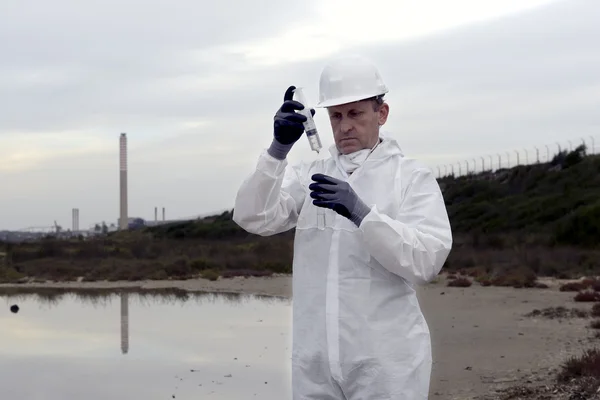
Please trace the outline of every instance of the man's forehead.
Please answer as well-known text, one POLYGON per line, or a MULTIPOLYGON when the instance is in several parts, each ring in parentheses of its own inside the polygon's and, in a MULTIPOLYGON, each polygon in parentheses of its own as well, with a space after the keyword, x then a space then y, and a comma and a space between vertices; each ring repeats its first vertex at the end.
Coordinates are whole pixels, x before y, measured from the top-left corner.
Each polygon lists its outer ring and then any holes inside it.
POLYGON ((328 107, 327 109, 330 114, 335 113, 341 113, 348 112, 354 110, 363 110, 370 106, 371 99, 362 100, 350 103, 334 106, 328 107))

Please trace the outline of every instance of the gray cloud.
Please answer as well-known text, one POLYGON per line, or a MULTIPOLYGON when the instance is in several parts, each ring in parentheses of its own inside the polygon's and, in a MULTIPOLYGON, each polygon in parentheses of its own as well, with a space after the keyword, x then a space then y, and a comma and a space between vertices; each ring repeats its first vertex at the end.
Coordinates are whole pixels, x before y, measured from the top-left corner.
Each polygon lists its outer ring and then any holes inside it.
POLYGON ((223 2, 208 2, 179 1, 176 6, 166 1, 130 1, 79 2, 68 0, 60 0, 50 3, 12 2, 4 4, 0 10, 0 53, 2 57, 0 68, 0 130, 40 130, 66 129, 97 121, 98 117, 113 114, 143 114, 142 109, 151 114, 160 108, 162 115, 183 115, 186 109, 199 109, 193 97, 174 102, 165 87, 175 77, 191 73, 206 77, 240 63, 241 56, 233 54, 227 57, 214 58, 210 50, 229 43, 269 37, 285 28, 299 15, 310 16, 311 10, 306 4, 273 0, 246 2, 227 0, 223 2), (266 9, 278 18, 258 18, 266 9), (35 109, 36 119, 30 116, 35 109))
POLYGON ((590 1, 558 2, 542 9, 500 20, 494 23, 454 30, 443 35, 418 40, 406 45, 369 51, 376 57, 395 92, 394 99, 401 109, 398 124, 404 128, 406 142, 417 152, 452 152, 463 153, 489 151, 499 146, 508 147, 537 144, 589 133, 589 126, 600 123, 600 114, 592 112, 600 106, 600 76, 597 72, 600 67, 600 53, 594 51, 600 32, 600 4, 590 1), (426 149, 427 145, 438 149, 426 149))
POLYGON ((107 61, 116 66, 126 57, 128 65, 145 68, 145 60, 129 56, 141 54, 155 54, 159 56, 180 50, 198 49, 250 38, 261 38, 284 28, 299 15, 311 14, 311 10, 302 3, 290 3, 273 0, 263 0, 250 3, 233 0, 200 3, 188 0, 180 1, 176 4, 161 0, 142 1, 138 0, 90 2, 83 3, 73 0, 58 0, 51 3, 38 1, 33 4, 29 1, 5 3, 1 14, 0 37, 11 39, 8 43, 4 41, 3 49, 9 60, 22 65, 32 61, 36 63, 103 63, 107 61), (268 11, 277 18, 261 18, 268 11))

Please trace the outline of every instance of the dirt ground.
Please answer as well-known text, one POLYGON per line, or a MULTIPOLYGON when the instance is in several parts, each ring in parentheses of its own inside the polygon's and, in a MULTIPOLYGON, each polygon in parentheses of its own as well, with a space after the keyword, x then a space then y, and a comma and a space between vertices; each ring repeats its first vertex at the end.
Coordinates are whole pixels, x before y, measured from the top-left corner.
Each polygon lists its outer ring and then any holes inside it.
MULTIPOLYGON (((568 356, 578 354, 594 342, 594 331, 588 327, 590 318, 551 319, 543 317, 528 317, 524 315, 536 309, 561 306, 589 310, 592 306, 588 303, 577 303, 573 301, 574 293, 558 291, 559 282, 554 280, 544 281, 551 286, 547 289, 520 289, 493 287, 482 287, 476 283, 467 288, 447 287, 444 275, 438 281, 420 289, 419 299, 431 331, 433 344, 434 364, 430 399, 482 399, 493 399, 495 391, 515 385, 541 385, 551 383, 558 366, 568 356)), ((292 295, 291 276, 276 276, 267 278, 240 278, 212 281, 202 279, 182 281, 106 282, 88 282, 21 284, 20 287, 103 288, 138 287, 151 288, 177 287, 181 289, 252 293, 287 297, 292 295)))
POLYGON ((578 354, 596 340, 593 331, 589 328, 590 318, 551 319, 542 317, 528 317, 524 315, 536 309, 561 306, 589 310, 592 306, 588 303, 573 302, 574 292, 559 292, 557 281, 548 289, 521 289, 479 286, 475 284, 468 288, 451 288, 445 286, 442 279, 439 283, 423 288, 419 296, 423 311, 430 327, 433 342, 434 364, 430 398, 435 399, 493 399, 495 391, 517 385, 539 386, 552 383, 558 367, 566 357, 578 354))

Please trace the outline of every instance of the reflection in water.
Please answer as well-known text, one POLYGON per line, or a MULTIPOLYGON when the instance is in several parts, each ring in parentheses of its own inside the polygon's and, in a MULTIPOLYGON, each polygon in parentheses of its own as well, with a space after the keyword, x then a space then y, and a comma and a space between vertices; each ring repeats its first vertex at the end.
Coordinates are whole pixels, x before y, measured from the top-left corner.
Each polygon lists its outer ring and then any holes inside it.
POLYGON ((129 303, 128 292, 120 293, 121 313, 121 348, 122 354, 127 354, 129 349, 129 332, 128 328, 129 324, 129 303))
POLYGON ((0 291, 6 305, 0 309, 0 371, 2 382, 2 398, 59 400, 75 398, 96 399, 186 399, 209 398, 217 400, 254 398, 285 400, 289 398, 289 373, 291 308, 289 299, 246 295, 191 292, 180 290, 72 290, 13 288, 0 291), (121 351, 115 345, 115 334, 120 325, 121 351), (18 315, 9 311, 12 303, 21 306, 18 315), (135 338, 135 346, 130 347, 130 336, 135 338), (136 321, 130 324, 130 311, 136 321), (120 324, 116 323, 115 316, 120 314, 120 324))
MULTIPOLYGON (((32 298, 45 306, 54 307, 58 306, 60 302, 70 298, 85 304, 90 304, 94 306, 102 305, 106 307, 112 298, 118 293, 120 298, 121 334, 121 354, 127 354, 129 350, 129 295, 133 294, 140 303, 147 306, 152 304, 152 302, 162 304, 174 304, 194 300, 198 303, 208 302, 213 303, 218 299, 225 300, 230 304, 242 303, 250 298, 254 298, 269 303, 289 303, 288 299, 283 297, 256 295, 247 295, 235 293, 192 292, 180 289, 140 289, 136 288, 116 290, 106 289, 66 289, 44 288, 2 288, 0 292, 0 296, 17 302, 32 298)), ((12 312, 15 306, 11 306, 12 312)))

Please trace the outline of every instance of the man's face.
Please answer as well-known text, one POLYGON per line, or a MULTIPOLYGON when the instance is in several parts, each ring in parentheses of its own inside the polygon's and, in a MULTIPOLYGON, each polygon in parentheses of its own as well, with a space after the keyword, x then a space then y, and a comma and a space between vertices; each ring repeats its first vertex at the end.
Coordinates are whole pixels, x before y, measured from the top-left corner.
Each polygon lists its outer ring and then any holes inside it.
POLYGON ((357 102, 328 107, 328 112, 334 136, 334 140, 338 148, 342 154, 347 154, 364 149, 373 147, 377 142, 379 135, 379 126, 386 122, 389 110, 389 106, 385 103, 381 105, 377 106, 374 100, 365 100, 357 102))

